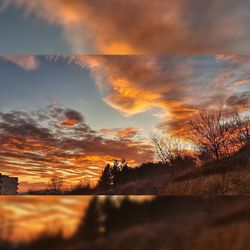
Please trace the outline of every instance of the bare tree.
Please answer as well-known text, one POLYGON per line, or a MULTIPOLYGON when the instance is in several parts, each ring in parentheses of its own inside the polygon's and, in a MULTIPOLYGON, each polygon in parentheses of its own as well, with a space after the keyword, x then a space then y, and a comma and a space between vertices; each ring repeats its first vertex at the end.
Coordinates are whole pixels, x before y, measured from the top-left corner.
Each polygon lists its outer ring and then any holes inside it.
POLYGON ((204 109, 199 111, 199 115, 197 119, 190 121, 191 139, 196 146, 198 146, 199 150, 204 153, 204 152, 208 155, 214 158, 218 159, 230 153, 230 149, 232 129, 231 123, 228 118, 229 118, 227 114, 223 113, 221 109, 217 110, 212 110, 204 109))
POLYGON ((248 142, 250 139, 250 117, 248 116, 244 116, 240 114, 238 110, 236 110, 234 116, 233 121, 233 125, 235 133, 236 133, 238 142, 242 145, 240 146, 244 146, 246 142, 248 142))
POLYGON ((151 133, 150 137, 154 147, 156 155, 158 156, 162 163, 167 164, 165 165, 169 164, 172 168, 174 166, 175 158, 183 156, 183 153, 186 149, 186 145, 183 140, 172 132, 171 133, 163 134, 165 133, 159 134, 155 134, 151 133))
POLYGON ((63 179, 62 174, 58 173, 56 173, 51 177, 49 185, 52 190, 59 191, 62 189, 64 179, 63 181, 63 179))

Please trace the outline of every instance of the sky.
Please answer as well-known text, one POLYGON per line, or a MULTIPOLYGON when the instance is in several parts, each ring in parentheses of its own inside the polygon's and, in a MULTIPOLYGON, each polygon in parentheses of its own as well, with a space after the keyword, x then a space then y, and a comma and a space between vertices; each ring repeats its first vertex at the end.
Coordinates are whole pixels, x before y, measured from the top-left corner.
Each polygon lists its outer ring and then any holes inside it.
POLYGON ((216 54, 220 53, 227 54, 249 54, 250 48, 250 33, 249 29, 250 21, 249 11, 250 4, 248 0, 212 0, 208 1, 202 0, 157 0, 153 1, 143 0, 111 0, 107 1, 99 0, 86 1, 78 0, 2 0, 0 4, 0 34, 1 38, 0 49, 0 54, 216 54))
POLYGON ((24 56, 0 56, 0 157, 1 173, 19 177, 19 192, 23 191, 46 188, 51 178, 56 174, 61 174, 64 179, 64 187, 69 188, 76 185, 81 181, 87 181, 94 185, 107 162, 125 158, 130 166, 137 166, 141 163, 156 160, 149 136, 151 132, 164 131, 178 131, 182 133, 188 128, 188 122, 195 117, 200 109, 221 107, 231 109, 236 108, 245 111, 249 111, 250 91, 250 56, 225 55, 205 56, 80 56, 41 56, 28 55, 24 56))
MULTIPOLYGON (((124 158, 133 166, 155 159, 148 139, 150 131, 161 130, 184 130, 188 121, 194 117, 200 108, 221 105, 226 108, 236 108, 248 111, 250 98, 250 57, 245 55, 250 54, 250 21, 248 0, 156 0, 152 1, 144 0, 90 0, 0 0, 0 173, 19 177, 19 191, 46 188, 51 177, 56 173, 63 174, 65 187, 76 185, 82 180, 96 183, 105 164, 114 160, 124 158), (81 56, 84 54, 99 54, 115 56, 81 56), (114 55, 140 55, 145 54, 153 56, 116 56, 114 55)), ((13 237, 17 240, 28 239, 45 229, 62 221, 67 221, 66 234, 73 232, 88 201, 88 197, 19 197, 0 197, 0 212, 16 221, 16 228, 13 237)))

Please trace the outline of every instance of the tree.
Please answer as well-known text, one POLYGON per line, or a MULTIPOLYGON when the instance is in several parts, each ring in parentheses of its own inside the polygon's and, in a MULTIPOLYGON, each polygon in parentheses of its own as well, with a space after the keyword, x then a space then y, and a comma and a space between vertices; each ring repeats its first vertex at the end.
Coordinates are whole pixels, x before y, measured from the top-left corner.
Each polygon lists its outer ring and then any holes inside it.
POLYGON ((115 185, 119 184, 120 167, 119 161, 117 160, 115 160, 112 168, 112 182, 113 186, 117 186, 115 185))
POLYGON ((175 165, 175 159, 178 157, 182 157, 187 145, 185 144, 183 140, 172 132, 171 133, 165 134, 164 133, 160 134, 151 134, 151 140, 155 149, 155 152, 163 164, 168 165, 172 167, 175 165))
POLYGON ((113 164, 114 165, 107 164, 102 173, 96 187, 97 189, 102 190, 104 191, 109 189, 112 187, 116 186, 125 182, 128 178, 130 173, 131 173, 131 169, 126 162, 124 158, 120 163, 118 160, 115 160, 113 164))
POLYGON ((92 191, 91 185, 89 181, 80 180, 78 185, 71 190, 70 189, 70 194, 91 194, 93 190, 92 191))
POLYGON ((243 146, 246 145, 244 144, 250 140, 250 117, 248 116, 244 116, 240 115, 240 114, 238 110, 236 110, 234 115, 233 122, 234 131, 237 132, 237 139, 239 143, 243 146))
POLYGON ((51 177, 49 185, 52 190, 56 191, 60 191, 62 188, 64 180, 63 179, 62 174, 58 173, 56 173, 51 177))
POLYGON ((102 211, 104 215, 103 221, 103 225, 105 232, 106 236, 107 235, 115 228, 116 228, 116 224, 118 223, 120 218, 117 216, 118 210, 118 208, 111 197, 107 196, 104 201, 102 205, 102 211))
POLYGON ((95 196, 91 200, 86 210, 85 215, 83 219, 81 224, 79 226, 77 235, 81 238, 88 240, 92 240, 98 238, 102 233, 102 216, 99 198, 95 196))
POLYGON ((122 159, 119 163, 116 159, 112 168, 112 182, 113 186, 116 186, 121 184, 127 181, 128 178, 130 173, 131 173, 131 169, 128 165, 125 159, 122 159))
POLYGON ((121 162, 121 168, 119 177, 118 182, 120 184, 122 184, 128 181, 128 179, 132 177, 131 174, 132 176, 132 168, 129 167, 125 159, 124 158, 121 162))
POLYGON ((190 155, 182 155, 184 156, 179 156, 175 158, 174 162, 175 166, 176 166, 180 169, 184 169, 191 168, 196 166, 196 160, 197 160, 194 156, 190 155))
POLYGON ((105 190, 104 191, 109 189, 111 185, 111 167, 109 163, 108 163, 104 169, 100 178, 97 184, 97 189, 101 190, 105 190))
POLYGON ((207 155, 211 158, 219 159, 224 156, 228 156, 230 152, 231 140, 232 128, 231 123, 227 114, 223 113, 221 109, 215 110, 202 109, 199 112, 198 118, 191 121, 190 120, 191 139, 196 146, 197 146, 201 153, 205 153, 207 155))

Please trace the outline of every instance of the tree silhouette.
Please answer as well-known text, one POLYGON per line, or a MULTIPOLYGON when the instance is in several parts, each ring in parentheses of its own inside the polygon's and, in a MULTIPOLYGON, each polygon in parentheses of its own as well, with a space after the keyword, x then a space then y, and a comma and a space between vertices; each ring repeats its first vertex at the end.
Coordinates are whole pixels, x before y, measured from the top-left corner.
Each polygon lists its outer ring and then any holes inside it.
POLYGON ((178 157, 182 157, 187 145, 184 142, 180 137, 173 132, 171 132, 167 134, 166 133, 158 134, 151 134, 151 140, 155 150, 156 155, 157 155, 161 162, 167 166, 174 167, 175 163, 175 159, 178 157))
POLYGON ((236 110, 235 113, 233 120, 233 128, 237 133, 237 139, 239 143, 243 146, 248 142, 249 142, 250 138, 250 116, 241 116, 238 110, 236 110))
POLYGON ((111 184, 111 167, 109 163, 105 166, 105 167, 99 180, 97 184, 97 189, 106 191, 107 190, 110 188, 111 184))
POLYGON ((175 165, 177 169, 184 169, 191 168, 196 166, 196 158, 194 156, 190 155, 183 155, 185 156, 180 156, 176 157, 174 161, 174 165, 175 165))
POLYGON ((102 205, 102 212, 104 216, 103 225, 103 226, 105 230, 105 235, 108 235, 115 227, 116 229, 116 224, 118 223, 119 219, 117 215, 118 209, 111 197, 107 196, 104 201, 102 205))
POLYGON ((55 173, 51 178, 49 184, 50 189, 52 189, 54 191, 60 191, 62 189, 63 183, 64 182, 62 174, 58 173, 55 173))
POLYGON ((102 216, 99 198, 95 196, 96 197, 93 197, 88 206, 86 210, 84 218, 82 222, 79 226, 77 236, 84 239, 88 240, 92 240, 97 238, 101 236, 102 232, 102 216))
POLYGON ((235 147, 237 143, 237 137, 239 137, 240 129, 239 131, 240 126, 236 122, 241 122, 238 117, 231 113, 226 112, 221 109, 216 110, 208 109, 204 109, 199 111, 199 116, 195 120, 190 121, 190 129, 192 133, 191 138, 193 142, 198 148, 200 150, 201 154, 206 155, 211 158, 219 159, 229 155, 234 152, 235 147))
POLYGON ((129 178, 133 177, 132 174, 133 176, 132 172, 132 168, 130 168, 124 158, 121 163, 121 168, 120 172, 118 176, 118 181, 116 181, 120 184, 123 184, 129 180, 129 178))
POLYGON ((192 134, 191 138, 198 147, 202 154, 204 151, 209 157, 218 159, 223 156, 223 147, 226 154, 228 150, 227 136, 230 128, 228 121, 224 118, 226 118, 221 109, 217 110, 212 110, 204 109, 199 111, 199 116, 197 119, 190 122, 190 126, 192 134))
POLYGON ((114 165, 110 165, 109 162, 105 167, 102 173, 96 186, 96 189, 105 191, 109 189, 125 182, 131 177, 132 173, 132 168, 129 167, 126 162, 124 158, 120 163, 118 160, 115 160, 113 164, 114 165))
POLYGON ((115 161, 113 166, 112 171, 113 186, 116 186, 124 183, 131 177, 132 173, 132 168, 130 168, 127 164, 125 159, 121 159, 123 160, 120 163, 119 161, 115 161))
POLYGON ((119 184, 119 180, 120 170, 119 161, 117 160, 115 160, 112 168, 112 182, 113 186, 117 186, 119 184))

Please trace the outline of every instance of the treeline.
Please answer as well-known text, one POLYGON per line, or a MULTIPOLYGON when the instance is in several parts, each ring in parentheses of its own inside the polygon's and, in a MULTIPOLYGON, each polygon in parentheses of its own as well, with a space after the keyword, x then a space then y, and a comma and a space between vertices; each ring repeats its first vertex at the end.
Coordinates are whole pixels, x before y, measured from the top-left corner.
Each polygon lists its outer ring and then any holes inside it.
POLYGON ((174 159, 174 163, 176 167, 173 169, 169 163, 165 163, 159 162, 156 163, 152 162, 144 163, 137 167, 131 167, 123 160, 120 162, 116 160, 113 164, 108 163, 105 167, 101 175, 96 187, 96 191, 100 192, 102 191, 106 191, 117 186, 124 184, 128 182, 137 181, 145 179, 152 179, 156 177, 167 174, 172 175, 174 171, 183 170, 181 169, 191 168, 196 165, 196 158, 192 156, 186 155, 182 155, 184 156, 179 156, 174 159))
POLYGON ((178 171, 190 168, 194 168, 196 165, 196 157, 189 155, 183 155, 175 158, 173 162, 175 166, 173 169, 169 163, 155 162, 150 162, 144 163, 136 167, 132 167, 128 165, 124 158, 122 161, 115 160, 114 163, 108 163, 104 168, 101 174, 97 183, 94 187, 90 185, 90 183, 82 181, 77 185, 71 189, 67 190, 62 190, 62 177, 55 174, 51 179, 50 184, 48 189, 28 192, 29 195, 35 195, 39 194, 48 195, 67 194, 69 195, 90 194, 101 194, 114 189, 118 186, 130 182, 134 182, 142 180, 151 180, 160 176, 167 175, 171 176, 178 171))

